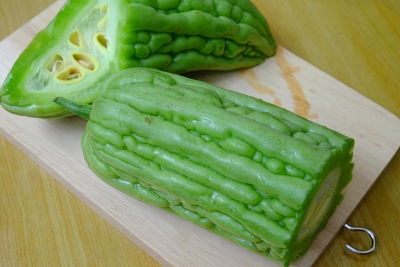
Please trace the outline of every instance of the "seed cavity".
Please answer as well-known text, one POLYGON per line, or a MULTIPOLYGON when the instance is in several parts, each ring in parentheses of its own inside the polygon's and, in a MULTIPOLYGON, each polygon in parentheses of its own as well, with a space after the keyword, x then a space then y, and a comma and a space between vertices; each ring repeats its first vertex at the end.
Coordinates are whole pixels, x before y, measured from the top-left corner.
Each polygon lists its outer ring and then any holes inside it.
POLYGON ((74 67, 71 67, 62 72, 57 76, 57 79, 65 82, 74 81, 80 79, 83 75, 79 69, 74 67))
POLYGON ((48 63, 46 67, 46 69, 50 72, 55 73, 59 71, 63 68, 64 64, 64 60, 62 56, 58 54, 56 54, 48 63))
POLYGON ((72 45, 79 47, 81 47, 82 43, 81 42, 81 35, 79 31, 74 31, 74 32, 70 34, 69 40, 72 45))
POLYGON ((100 34, 97 34, 95 38, 96 38, 96 40, 100 46, 106 49, 107 49, 108 45, 108 41, 103 33, 98 33, 100 34))
POLYGON ((72 56, 76 62, 86 69, 90 70, 91 71, 95 70, 96 65, 95 64, 93 59, 86 55, 78 53, 74 53, 72 56))

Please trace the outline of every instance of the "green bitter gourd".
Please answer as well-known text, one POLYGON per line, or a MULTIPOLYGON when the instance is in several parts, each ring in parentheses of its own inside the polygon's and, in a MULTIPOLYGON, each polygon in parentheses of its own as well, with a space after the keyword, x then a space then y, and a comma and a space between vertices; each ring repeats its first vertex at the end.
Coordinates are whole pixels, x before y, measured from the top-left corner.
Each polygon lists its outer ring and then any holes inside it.
POLYGON ((67 97, 82 104, 91 102, 96 98, 98 85, 116 71, 131 67, 150 67, 176 73, 207 69, 212 70, 228 70, 247 67, 261 63, 265 58, 274 55, 276 47, 265 19, 249 0, 73 0, 69 0, 51 23, 37 35, 16 62, 1 89, 0 94, 2 106, 11 112, 23 115, 39 117, 54 117, 66 115, 67 111, 52 101, 57 96, 67 97))
POLYGON ((93 171, 107 183, 130 195, 159 207, 167 209, 238 244, 285 265, 292 262, 306 251, 317 234, 325 225, 342 198, 341 191, 351 179, 353 140, 327 128, 302 118, 288 111, 254 98, 187 78, 151 69, 135 68, 116 73, 105 85, 104 94, 90 106, 79 107, 64 99, 56 99, 59 103, 89 120, 82 142, 82 148, 86 161, 93 171))

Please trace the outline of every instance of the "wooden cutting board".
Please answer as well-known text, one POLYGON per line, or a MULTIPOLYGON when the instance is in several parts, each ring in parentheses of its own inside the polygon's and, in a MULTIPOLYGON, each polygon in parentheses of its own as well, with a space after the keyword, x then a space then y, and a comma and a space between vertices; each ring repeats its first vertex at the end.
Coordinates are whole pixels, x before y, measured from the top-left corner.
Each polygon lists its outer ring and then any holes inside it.
MULTIPOLYGON (((83 120, 76 118, 48 120, 20 117, 0 109, 0 133, 7 137, 46 169, 59 181, 164 265, 185 266, 276 266, 271 261, 235 245, 213 234, 162 210, 140 202, 126 196, 103 183, 88 169, 81 155, 79 141, 85 125, 83 120)), ((312 264, 341 226, 400 146, 400 120, 376 104, 282 48, 280 48, 277 55, 260 66, 247 70, 225 73, 204 72, 194 77, 274 103, 356 139, 354 179, 345 190, 345 198, 326 228, 318 237, 306 255, 294 264, 294 266, 308 266, 312 264)), ((19 54, 33 37, 36 32, 45 26, 61 6, 63 2, 58 2, 21 28, 0 43, 0 81, 1 83, 19 54)))

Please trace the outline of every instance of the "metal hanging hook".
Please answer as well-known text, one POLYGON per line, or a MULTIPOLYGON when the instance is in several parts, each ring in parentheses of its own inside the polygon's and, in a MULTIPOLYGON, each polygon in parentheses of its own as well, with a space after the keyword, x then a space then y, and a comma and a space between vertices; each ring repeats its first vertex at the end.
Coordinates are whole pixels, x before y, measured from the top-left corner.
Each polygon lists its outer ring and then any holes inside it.
POLYGON ((358 227, 354 227, 346 223, 344 226, 347 229, 353 231, 359 231, 366 232, 369 236, 371 240, 371 247, 367 250, 359 250, 348 244, 347 243, 345 247, 353 253, 364 255, 369 254, 375 251, 376 249, 376 240, 375 233, 372 231, 366 228, 358 227))

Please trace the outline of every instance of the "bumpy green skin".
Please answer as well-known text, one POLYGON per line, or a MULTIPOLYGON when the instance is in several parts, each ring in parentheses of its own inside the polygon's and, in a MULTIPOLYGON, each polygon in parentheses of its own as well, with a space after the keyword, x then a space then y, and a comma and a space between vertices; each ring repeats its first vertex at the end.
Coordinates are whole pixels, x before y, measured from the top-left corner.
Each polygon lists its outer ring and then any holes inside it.
POLYGON ((286 110, 253 98, 201 82, 151 69, 136 68, 119 72, 105 84, 104 95, 94 102, 82 144, 84 156, 92 170, 107 183, 130 195, 159 207, 167 209, 236 243, 285 265, 289 264, 305 252, 319 231, 323 228, 342 198, 341 191, 351 179, 353 140, 338 133, 300 117, 286 110), (329 191, 326 202, 320 195, 329 191), (310 219, 315 209, 320 216, 310 219), (309 207, 323 205, 320 209, 309 207))
POLYGON ((41 117, 54 117, 66 115, 67 111, 53 102, 55 97, 66 97, 79 103, 85 104, 92 102, 99 93, 97 88, 112 72, 131 67, 150 67, 176 73, 200 70, 229 70, 253 66, 260 63, 266 58, 275 54, 276 46, 265 20, 249 0, 86 0, 69 0, 51 23, 38 34, 16 62, 1 89, 0 94, 2 106, 11 112, 23 115, 41 117), (91 69, 74 59, 74 54, 87 56, 92 65, 91 69), (73 40, 73 32, 79 32, 80 38, 78 46, 73 40), (107 45, 96 39, 99 34, 107 40, 107 45), (55 67, 51 62, 57 59, 61 62, 55 67), (73 69, 72 73, 79 76, 69 76, 71 66, 73 69), (59 75, 65 72, 69 75, 59 75))

